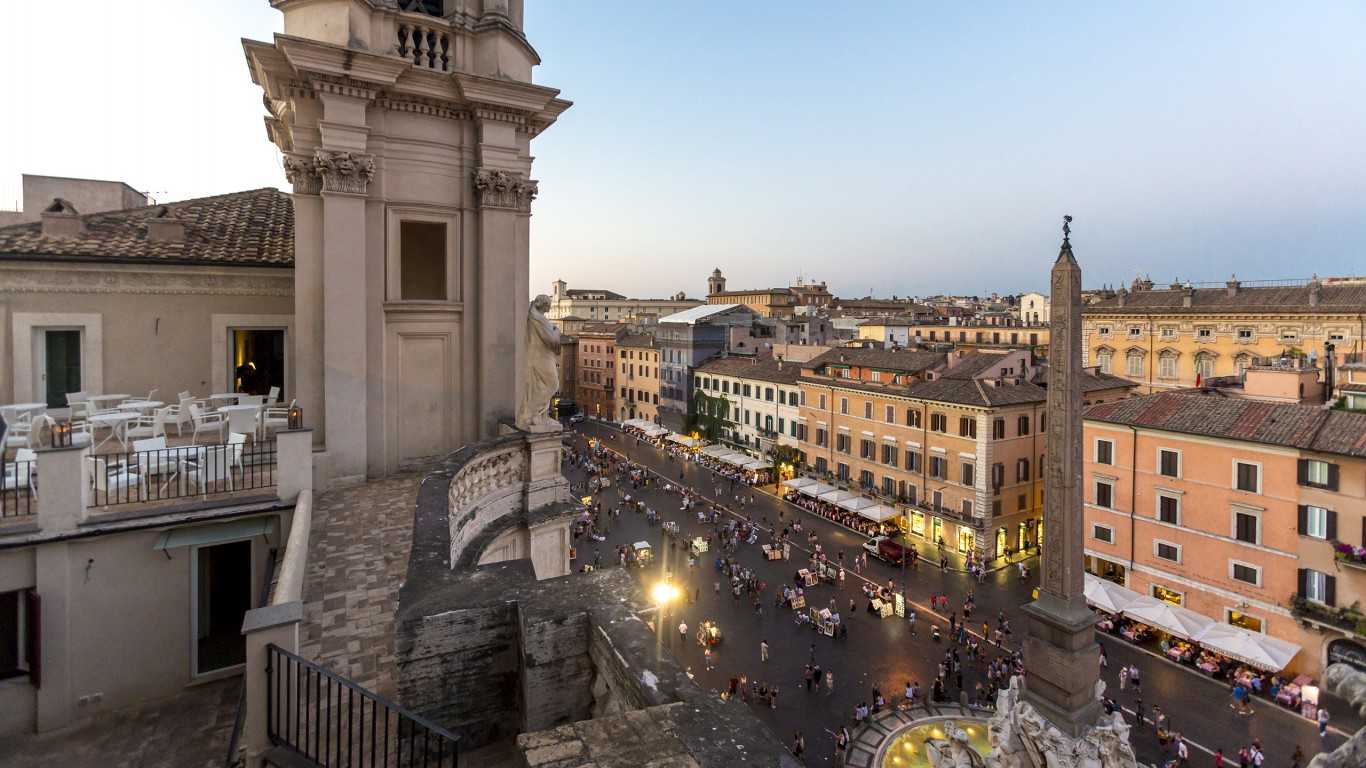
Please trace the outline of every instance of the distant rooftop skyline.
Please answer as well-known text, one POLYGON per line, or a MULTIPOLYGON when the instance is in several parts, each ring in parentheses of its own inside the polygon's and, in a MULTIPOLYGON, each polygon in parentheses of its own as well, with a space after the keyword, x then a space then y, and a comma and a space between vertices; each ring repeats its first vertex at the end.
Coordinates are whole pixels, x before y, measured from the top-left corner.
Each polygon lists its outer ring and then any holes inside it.
MULTIPOLYGON (((607 0, 593 5, 528 1, 526 34, 544 60, 535 77, 576 104, 532 146, 540 188, 532 222, 531 291, 544 293, 555 278, 644 298, 705 294, 707 275, 719 264, 734 287, 769 287, 816 279, 843 297, 1044 292, 1064 213, 1074 215, 1072 241, 1088 287, 1130 282, 1136 269, 1162 287, 1176 279, 1204 282, 1355 274, 1361 268, 1366 229, 1366 45, 1366 5, 1345 1, 1314 4, 1160 2, 1118 7, 1079 3, 976 7, 899 4, 833 8, 827 4, 646 4, 607 0)), ((122 180, 164 202, 271 186, 288 190, 276 150, 265 137, 259 91, 250 81, 239 38, 268 39, 281 25, 266 0, 205 2, 73 0, 64 4, 8 4, 0 12, 0 70, 10 75, 17 118, 0 123, 0 208, 13 205, 22 173, 122 180), (48 31, 56 28, 66 55, 53 55, 48 31)))

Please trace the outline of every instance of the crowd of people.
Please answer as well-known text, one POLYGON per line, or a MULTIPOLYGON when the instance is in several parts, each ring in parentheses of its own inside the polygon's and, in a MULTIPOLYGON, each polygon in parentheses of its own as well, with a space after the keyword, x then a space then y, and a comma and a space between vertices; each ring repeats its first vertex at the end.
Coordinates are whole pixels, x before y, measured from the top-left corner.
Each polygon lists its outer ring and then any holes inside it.
POLYGON ((788 501, 824 518, 872 538, 877 536, 892 535, 897 531, 894 527, 865 518, 855 513, 833 504, 791 491, 786 497, 788 501))

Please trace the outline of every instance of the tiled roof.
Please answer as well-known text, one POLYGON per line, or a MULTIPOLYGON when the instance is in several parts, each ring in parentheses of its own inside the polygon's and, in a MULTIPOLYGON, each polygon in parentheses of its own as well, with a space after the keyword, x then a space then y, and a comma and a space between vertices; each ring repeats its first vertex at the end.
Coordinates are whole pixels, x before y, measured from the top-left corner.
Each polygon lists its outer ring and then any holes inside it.
POLYGON ((1244 287, 1231 296, 1226 288, 1202 288, 1192 290, 1191 307, 1183 307, 1183 289, 1141 290, 1126 293, 1122 308, 1117 297, 1104 299, 1082 307, 1085 315, 1109 314, 1116 315, 1150 312, 1163 312, 1191 314, 1230 312, 1314 313, 1333 312, 1366 312, 1366 284, 1341 285, 1325 284, 1319 287, 1317 303, 1310 306, 1310 286, 1244 287))
POLYGON ((79 216, 85 230, 73 237, 44 237, 41 221, 0 228, 0 259, 15 260, 205 264, 224 264, 244 266, 292 267, 294 262, 294 223, 291 197, 271 187, 166 204, 79 216), (148 238, 147 221, 160 215, 184 223, 184 242, 158 242, 148 238))
POLYGON ((617 347, 642 348, 646 348, 657 347, 657 341, 653 335, 648 333, 628 333, 618 341, 617 347))
POLYGON ((626 299, 626 297, 613 291, 589 289, 566 289, 565 295, 570 298, 575 298, 582 299, 588 296, 601 296, 603 300, 619 300, 626 299))
POLYGON ((947 358, 943 353, 924 352, 907 348, 890 349, 880 348, 838 348, 824 353, 804 364, 805 367, 817 369, 826 364, 858 366, 888 370, 917 373, 943 364, 947 358))
POLYGON ((1317 407, 1224 396, 1218 393, 1165 393, 1104 403, 1092 407, 1084 414, 1088 420, 1143 427, 1160 430, 1297 448, 1303 450, 1366 457, 1366 414, 1326 410, 1317 407))
POLYGON ((751 315, 756 314, 743 304, 704 304, 667 316, 659 318, 658 323, 685 323, 691 325, 699 321, 734 311, 742 311, 751 315))
POLYGON ((697 372, 712 375, 758 380, 783 384, 795 384, 801 375, 802 364, 790 361, 780 361, 772 357, 755 358, 746 356, 732 355, 711 360, 696 368, 697 372))
POLYGON ((612 335, 619 336, 629 328, 628 324, 618 323, 600 323, 595 325, 585 326, 577 332, 582 336, 587 335, 601 336, 612 335))

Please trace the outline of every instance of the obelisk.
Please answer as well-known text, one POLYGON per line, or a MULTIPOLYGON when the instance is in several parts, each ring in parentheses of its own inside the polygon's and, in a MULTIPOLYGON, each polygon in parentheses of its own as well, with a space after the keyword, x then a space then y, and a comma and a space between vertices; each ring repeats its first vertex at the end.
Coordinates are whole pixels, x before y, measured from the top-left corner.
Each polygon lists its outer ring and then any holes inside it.
POLYGON ((1070 217, 1065 217, 1063 245, 1051 272, 1051 310, 1047 404, 1048 423, 1040 588, 1037 600, 1023 607, 1029 621, 1024 650, 1028 673, 1024 697, 1060 730, 1075 737, 1096 723, 1101 709, 1095 691, 1099 673, 1099 648, 1094 639, 1095 614, 1088 608, 1084 595, 1083 538, 1084 534, 1082 409, 1084 386, 1081 359, 1081 270, 1070 249, 1070 217))

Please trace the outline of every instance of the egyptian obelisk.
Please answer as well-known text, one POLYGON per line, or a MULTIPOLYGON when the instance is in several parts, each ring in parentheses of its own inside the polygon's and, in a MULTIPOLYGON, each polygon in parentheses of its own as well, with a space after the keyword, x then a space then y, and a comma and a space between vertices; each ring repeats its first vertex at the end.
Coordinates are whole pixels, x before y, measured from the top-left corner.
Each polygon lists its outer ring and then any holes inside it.
POLYGON ((1051 272, 1051 311, 1047 407, 1048 425, 1040 588, 1037 600, 1023 607, 1029 620, 1024 649, 1028 674, 1024 696, 1053 724, 1074 738, 1096 723, 1101 709, 1095 695, 1100 651, 1092 629, 1098 618, 1088 607, 1084 595, 1083 537, 1084 533, 1082 408, 1084 387, 1081 359, 1081 270, 1073 255, 1066 222, 1061 250, 1051 272))

